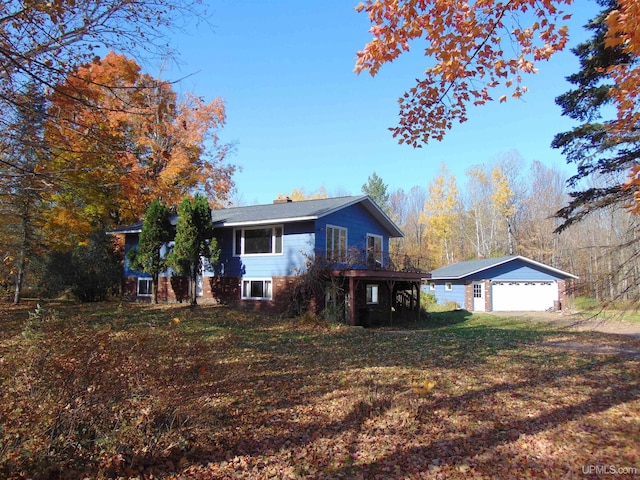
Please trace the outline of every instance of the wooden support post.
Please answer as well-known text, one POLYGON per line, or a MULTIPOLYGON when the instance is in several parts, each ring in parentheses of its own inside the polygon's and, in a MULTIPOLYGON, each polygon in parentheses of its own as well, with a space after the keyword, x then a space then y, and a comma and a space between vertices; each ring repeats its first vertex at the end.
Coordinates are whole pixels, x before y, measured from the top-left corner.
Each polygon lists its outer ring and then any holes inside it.
MULTIPOLYGON (((416 321, 419 321, 420 317, 420 306, 421 286, 421 281, 416 283, 417 295, 416 294, 417 302, 417 307, 416 311, 415 316, 416 321)), ((413 286, 412 289, 413 291, 413 286)))
POLYGON ((356 307, 355 286, 356 286, 354 277, 349 277, 349 283, 350 303, 349 307, 350 309, 349 316, 350 314, 350 324, 355 327, 356 323, 356 307))
POLYGON ((396 281, 390 280, 386 282, 389 290, 389 325, 392 326, 393 322, 393 307, 395 299, 394 300, 393 294, 396 281))

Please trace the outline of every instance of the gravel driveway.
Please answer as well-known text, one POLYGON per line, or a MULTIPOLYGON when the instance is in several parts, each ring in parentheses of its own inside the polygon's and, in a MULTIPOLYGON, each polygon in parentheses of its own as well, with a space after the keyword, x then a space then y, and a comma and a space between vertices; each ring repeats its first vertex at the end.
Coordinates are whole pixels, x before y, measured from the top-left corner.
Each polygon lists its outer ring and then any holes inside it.
POLYGON ((594 331, 604 333, 629 336, 633 338, 640 339, 640 324, 609 319, 601 319, 563 312, 490 312, 491 315, 502 316, 515 317, 526 321, 541 322, 547 323, 556 327, 564 327, 572 330, 583 331, 594 331))
POLYGON ((570 336, 547 341, 541 345, 545 346, 589 354, 622 355, 634 359, 640 358, 640 324, 613 320, 605 320, 563 312, 490 312, 491 315, 515 317, 525 321, 543 322, 559 328, 565 328, 569 331, 596 332, 609 334, 605 337, 601 336, 577 338, 570 336))

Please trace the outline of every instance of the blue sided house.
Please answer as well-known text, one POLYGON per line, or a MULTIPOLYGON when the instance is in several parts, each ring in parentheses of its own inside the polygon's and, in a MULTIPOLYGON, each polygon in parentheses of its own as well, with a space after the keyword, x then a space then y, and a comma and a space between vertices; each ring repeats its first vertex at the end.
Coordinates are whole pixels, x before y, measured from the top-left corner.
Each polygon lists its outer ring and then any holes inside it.
MULTIPOLYGON (((291 310, 297 300, 295 293, 300 291, 300 281, 310 264, 322 262, 324 274, 313 284, 305 287, 309 295, 307 307, 316 313, 328 311, 352 324, 388 323, 401 311, 418 315, 421 279, 428 275, 412 272, 397 271, 389 258, 389 238, 403 237, 403 233, 367 195, 300 201, 277 199, 271 204, 212 210, 212 217, 220 255, 219 262, 199 273, 198 300, 280 312, 291 310)), ((109 232, 125 236, 124 293, 133 300, 149 300, 151 293, 151 279, 149 275, 131 270, 126 259, 126 252, 137 245, 142 223, 109 232)), ((161 301, 180 301, 186 297, 186 279, 167 271, 159 278, 158 297, 161 301)), ((173 247, 170 241, 162 251, 167 252, 173 247)))
POLYGON ((468 311, 534 311, 559 310, 567 302, 567 281, 579 277, 522 256, 511 255, 497 258, 487 258, 456 263, 432 271, 428 286, 423 286, 424 291, 435 294, 438 303, 454 302, 468 311))

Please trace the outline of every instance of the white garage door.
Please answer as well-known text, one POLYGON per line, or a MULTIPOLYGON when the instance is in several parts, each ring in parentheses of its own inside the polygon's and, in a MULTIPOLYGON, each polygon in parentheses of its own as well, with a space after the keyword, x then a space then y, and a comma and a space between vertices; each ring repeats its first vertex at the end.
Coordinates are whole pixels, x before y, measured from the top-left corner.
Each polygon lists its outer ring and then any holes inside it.
POLYGON ((496 281, 491 284, 492 292, 492 309, 495 311, 543 311, 554 307, 554 301, 558 301, 558 287, 556 281, 548 281, 544 282, 538 281, 496 281))

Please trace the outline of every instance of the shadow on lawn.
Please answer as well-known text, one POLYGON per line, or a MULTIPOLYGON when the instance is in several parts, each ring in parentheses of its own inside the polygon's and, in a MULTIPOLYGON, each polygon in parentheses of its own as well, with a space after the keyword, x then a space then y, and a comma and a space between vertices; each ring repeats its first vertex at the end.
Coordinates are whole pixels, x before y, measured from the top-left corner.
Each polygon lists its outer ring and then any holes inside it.
MULTIPOLYGON (((39 433, 51 437, 53 455, 43 459, 44 464, 0 464, 0 472, 24 471, 38 478, 35 468, 46 466, 49 472, 60 473, 72 465, 84 475, 166 475, 167 465, 185 459, 204 479, 234 476, 232 458, 245 457, 260 479, 267 464, 294 465, 304 478, 402 478, 426 471, 435 458, 439 466, 456 467, 464 458, 475 457, 484 462, 473 467, 481 474, 495 476, 497 463, 514 461, 499 450, 522 435, 534 435, 639 398, 637 370, 619 356, 575 363, 567 362, 565 353, 529 352, 528 342, 547 334, 543 331, 469 324, 472 315, 465 311, 437 313, 404 336, 383 331, 298 325, 276 317, 258 317, 224 308, 162 308, 123 306, 124 312, 78 308, 69 311, 70 319, 54 325, 34 345, 42 350, 37 369, 29 368, 33 383, 26 405, 35 405, 57 395, 51 425, 39 433), (114 436, 111 451, 122 458, 122 464, 99 465, 96 455, 80 457, 81 452, 95 452, 100 438, 86 439, 75 432, 85 426, 79 421, 94 419, 96 433, 114 436), (464 381, 462 390, 445 384, 456 375, 483 375, 482 365, 493 355, 506 352, 504 369, 513 373, 513 379, 488 375, 485 388, 475 381, 464 381), (440 372, 443 385, 431 397, 406 396, 407 383, 402 374, 432 370, 440 372), (393 439, 383 455, 354 464, 353 458, 362 451, 362 438, 383 442, 393 439), (548 389, 555 391, 577 385, 590 391, 572 403, 563 399, 555 405, 544 397, 548 389), (371 428, 372 423, 400 410, 409 424, 388 434, 371 428), (548 408, 527 417, 521 409, 499 410, 506 397, 521 400, 520 406, 532 399, 548 408), (449 418, 466 414, 474 421, 465 429, 453 428, 449 418), (344 465, 335 465, 334 455, 344 456, 344 465), (211 464, 222 470, 219 475, 207 471, 211 464), (109 323, 114 329, 93 331, 109 323), (61 343, 77 340, 63 351, 61 343), (302 448, 312 452, 296 459, 302 448), (57 440, 61 431, 68 440, 57 440)), ((18 355, 5 362, 22 366, 18 355)), ((7 385, 16 378, 5 371, 7 385)), ((43 429, 35 420, 24 425, 43 429)), ((14 412, 15 422, 25 420, 14 412)))
MULTIPOLYGON (((491 476, 497 475, 501 467, 507 470, 514 459, 498 449, 525 435, 534 435, 607 410, 618 405, 639 399, 640 395, 637 385, 630 384, 614 392, 605 384, 588 398, 570 405, 560 405, 538 415, 524 416, 521 411, 514 411, 496 418, 490 410, 484 411, 482 405, 495 403, 497 396, 507 393, 522 396, 571 377, 584 375, 585 367, 575 367, 552 372, 541 372, 524 381, 502 383, 479 390, 457 395, 425 398, 416 408, 410 410, 412 422, 433 427, 434 432, 423 445, 415 446, 415 439, 396 444, 392 452, 363 464, 353 465, 353 459, 359 450, 357 439, 359 435, 371 435, 366 424, 374 418, 383 417, 392 409, 398 407, 396 385, 385 387, 367 398, 356 401, 344 416, 327 421, 320 419, 309 423, 275 416, 269 420, 271 428, 263 435, 259 429, 243 427, 241 410, 228 419, 231 423, 228 427, 238 434, 221 436, 216 442, 216 448, 193 451, 191 461, 197 464, 199 459, 207 458, 209 462, 225 463, 232 457, 243 456, 266 459, 284 449, 291 451, 309 450, 309 456, 299 458, 298 473, 305 478, 364 478, 373 478, 379 475, 393 479, 428 471, 435 460, 439 468, 459 466, 466 459, 474 457, 480 460, 474 466, 475 473, 491 476), (476 412, 477 427, 470 426, 466 432, 448 428, 446 412, 458 412, 463 410, 476 412), (339 440, 348 451, 342 453, 345 465, 336 469, 332 462, 337 452, 314 450, 313 444, 339 440)), ((612 366, 622 365, 618 359, 595 362, 588 367, 588 375, 591 381, 612 366)), ((298 407, 313 398, 294 396, 277 405, 284 411, 298 407)), ((564 474, 574 474, 581 467, 567 463, 562 466, 569 469, 564 474)), ((329 390, 321 389, 314 392, 314 396, 324 395, 329 390)), ((295 390, 295 383, 290 386, 295 390)))
MULTIPOLYGON (((594 393, 591 397, 575 404, 560 406, 548 412, 523 418, 502 419, 491 428, 483 428, 463 434, 451 437, 436 439, 424 445, 398 448, 384 457, 363 465, 346 467, 342 473, 366 478, 381 472, 385 472, 385 478, 406 478, 407 473, 427 472, 430 466, 440 468, 446 466, 453 467, 463 465, 464 461, 473 458, 482 459, 473 466, 475 474, 497 476, 501 470, 508 470, 515 460, 513 456, 496 451, 500 446, 509 444, 523 435, 531 436, 607 410, 618 405, 640 399, 640 392, 635 384, 618 390, 614 394, 606 388, 594 393), (397 465, 409 467, 397 469, 397 465)), ((499 390, 516 392, 540 386, 536 377, 529 381, 492 387, 483 391, 445 400, 432 405, 424 405, 421 411, 421 416, 429 416, 432 409, 445 407, 456 409, 492 396, 499 390)), ((573 465, 560 462, 565 471, 555 471, 553 476, 578 476, 580 464, 573 465)), ((541 472, 550 467, 542 458, 539 463, 534 460, 528 465, 519 466, 541 472)), ((593 366, 592 370, 595 374, 609 362, 605 361, 593 366)), ((578 371, 562 371, 558 377, 581 373, 578 371)), ((602 436, 606 438, 609 434, 602 430, 602 436)))

